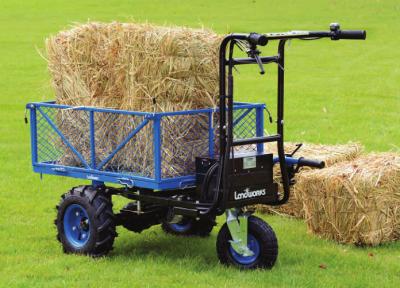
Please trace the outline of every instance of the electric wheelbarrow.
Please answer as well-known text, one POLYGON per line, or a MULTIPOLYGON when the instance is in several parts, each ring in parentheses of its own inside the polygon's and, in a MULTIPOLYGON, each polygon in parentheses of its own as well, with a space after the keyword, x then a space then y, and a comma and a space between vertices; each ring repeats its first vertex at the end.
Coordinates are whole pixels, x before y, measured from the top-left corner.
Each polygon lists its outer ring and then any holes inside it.
MULTIPOLYGON (((112 248, 116 234, 116 226, 121 225, 131 231, 140 232, 154 225, 161 224, 163 231, 177 235, 208 236, 215 225, 217 216, 226 214, 226 222, 219 231, 217 239, 217 253, 221 263, 242 268, 272 268, 278 256, 278 241, 272 228, 261 219, 252 215, 253 211, 246 207, 256 204, 281 205, 289 200, 290 186, 295 184, 294 177, 302 166, 324 168, 324 162, 315 160, 294 157, 294 153, 286 154, 284 150, 284 78, 285 44, 289 39, 312 40, 328 37, 333 40, 348 39, 366 39, 366 31, 341 31, 338 24, 331 24, 330 31, 298 31, 262 34, 255 33, 226 35, 220 46, 219 57, 220 96, 218 108, 170 112, 151 113, 89 107, 60 105, 52 102, 29 103, 33 170, 38 173, 91 180, 92 184, 73 188, 61 197, 56 217, 57 236, 65 252, 98 256, 106 255, 112 248), (165 165, 163 149, 163 122, 172 117, 184 117, 188 122, 200 115, 207 120, 208 125, 206 157, 203 151, 199 151, 193 163, 193 170, 173 178, 164 175, 165 165), (276 134, 264 134, 264 112, 267 107, 263 104, 234 102, 233 69, 238 65, 257 64, 260 68, 260 73, 264 74, 263 64, 277 63, 278 79, 276 134), (154 153, 149 171, 135 171, 122 166, 109 165, 146 126, 154 153), (99 120, 112 116, 118 117, 120 124, 134 119, 136 124, 118 144, 101 160, 98 156, 102 137, 97 137, 99 120), (84 154, 65 134, 65 127, 61 130, 57 115, 63 111, 72 111, 87 119, 85 134, 77 137, 86 137, 91 152, 84 154), (272 41, 278 41, 278 55, 262 56, 257 47, 266 45, 272 41), (111 199, 116 196, 122 196, 131 200, 120 212, 114 213, 111 199), (278 183, 274 182, 273 166, 279 164, 283 191, 278 192, 278 183), (274 155, 265 150, 264 143, 276 142, 278 154, 274 155), (76 161, 69 163, 61 160, 67 149, 76 161), (246 53, 244 58, 234 58, 236 47, 246 53), (108 186, 104 183, 116 183, 121 185, 108 186)), ((182 149, 191 149, 192 153, 197 153, 193 147, 181 143, 182 149)))

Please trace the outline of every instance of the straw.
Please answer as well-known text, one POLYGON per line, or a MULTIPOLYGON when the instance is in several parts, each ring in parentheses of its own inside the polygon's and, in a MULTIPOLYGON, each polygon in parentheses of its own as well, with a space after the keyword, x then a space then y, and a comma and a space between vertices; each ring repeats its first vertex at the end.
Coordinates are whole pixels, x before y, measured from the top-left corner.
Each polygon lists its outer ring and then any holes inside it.
MULTIPOLYGON (((294 157, 302 157, 310 159, 324 160, 327 167, 340 162, 354 159, 360 155, 363 149, 362 145, 358 143, 351 143, 336 145, 326 145, 320 144, 304 143, 300 150, 296 153, 294 157)), ((276 214, 292 216, 296 218, 304 218, 303 202, 301 193, 295 184, 291 189, 291 194, 288 203, 280 206, 257 205, 257 211, 264 213, 274 213, 276 214)), ((295 178, 297 182, 303 177, 307 177, 307 171, 313 170, 310 168, 304 167, 299 174, 297 174, 295 178)), ((286 142, 285 145, 285 151, 288 153, 292 152, 296 147, 296 143, 286 142)), ((275 181, 279 183, 281 182, 279 165, 274 166, 275 181)), ((265 146, 265 150, 277 154, 277 147, 269 143, 265 146)), ((280 183, 279 188, 282 194, 283 188, 280 183)))
MULTIPOLYGON (((209 30, 180 27, 162 27, 149 24, 125 23, 94 23, 80 24, 47 39, 46 43, 48 64, 57 103, 75 106, 93 106, 136 111, 161 112, 203 108, 216 106, 218 91, 218 48, 222 37, 209 30)), ((185 175, 194 171, 194 154, 183 150, 194 145, 204 154, 208 145, 208 135, 205 131, 209 128, 202 115, 174 117, 161 124, 167 133, 162 135, 163 177, 172 177, 185 175)), ((153 127, 149 124, 117 154, 106 167, 110 170, 131 172, 153 177, 153 127)), ((141 123, 144 119, 111 115, 106 122, 103 118, 107 115, 102 115, 96 122, 97 162, 105 158, 131 130, 141 123)), ((79 148, 84 156, 89 158, 88 125, 87 114, 60 111, 57 117, 60 128, 73 145, 79 148)), ((64 156, 60 159, 61 164, 82 165, 65 146, 64 156)))
POLYGON ((358 245, 374 245, 399 239, 400 235, 400 155, 395 153, 375 153, 361 156, 355 160, 339 163, 321 171, 311 171, 300 178, 297 187, 302 196, 307 224, 310 231, 323 237, 343 243, 350 243, 358 245))

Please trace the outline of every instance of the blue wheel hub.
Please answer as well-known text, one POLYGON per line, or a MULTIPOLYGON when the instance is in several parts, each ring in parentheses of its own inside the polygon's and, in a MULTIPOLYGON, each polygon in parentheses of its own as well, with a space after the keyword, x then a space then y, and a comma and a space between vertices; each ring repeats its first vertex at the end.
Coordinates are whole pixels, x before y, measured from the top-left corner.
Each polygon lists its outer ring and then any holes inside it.
POLYGON ((255 254, 251 256, 244 256, 236 252, 232 247, 233 246, 229 246, 229 250, 233 259, 238 263, 244 265, 252 264, 257 259, 260 254, 260 245, 258 240, 251 234, 249 234, 248 237, 248 248, 255 254))
POLYGON ((188 219, 184 220, 180 221, 182 222, 176 223, 170 223, 170 228, 177 232, 184 232, 190 229, 192 225, 192 222, 188 219))
POLYGON ((81 205, 77 204, 72 204, 67 207, 64 213, 63 219, 64 233, 66 238, 70 244, 76 248, 80 248, 84 246, 88 241, 90 237, 90 223, 88 215, 86 210, 81 205))

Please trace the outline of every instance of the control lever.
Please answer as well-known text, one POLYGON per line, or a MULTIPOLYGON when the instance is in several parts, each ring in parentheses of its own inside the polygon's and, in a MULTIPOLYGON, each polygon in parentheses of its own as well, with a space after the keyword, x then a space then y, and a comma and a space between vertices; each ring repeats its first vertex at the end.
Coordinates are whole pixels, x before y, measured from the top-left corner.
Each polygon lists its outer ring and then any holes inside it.
POLYGON ((265 74, 265 70, 264 69, 263 64, 258 54, 254 54, 256 55, 254 57, 257 62, 258 65, 260 69, 260 73, 261 75, 265 74))
POLYGON ((264 69, 263 64, 259 56, 260 52, 261 51, 257 50, 253 45, 248 52, 249 57, 254 58, 256 61, 260 69, 260 73, 261 75, 265 74, 265 70, 264 69))

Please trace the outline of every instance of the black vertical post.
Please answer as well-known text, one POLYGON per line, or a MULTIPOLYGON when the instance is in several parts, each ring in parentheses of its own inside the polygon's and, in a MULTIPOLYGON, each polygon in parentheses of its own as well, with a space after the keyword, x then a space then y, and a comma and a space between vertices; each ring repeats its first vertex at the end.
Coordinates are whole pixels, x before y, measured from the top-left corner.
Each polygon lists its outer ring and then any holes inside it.
POLYGON ((225 156, 226 140, 226 132, 225 128, 226 116, 226 106, 225 108, 226 97, 226 47, 231 38, 225 37, 220 46, 219 57, 219 115, 219 142, 220 152, 219 157, 221 161, 224 154, 225 156))
MULTIPOLYGON (((228 81, 227 106, 228 111, 227 112, 227 128, 226 126, 227 132, 227 147, 229 150, 232 146, 233 138, 233 108, 234 104, 233 97, 233 55, 234 44, 235 42, 233 39, 230 43, 229 50, 228 69, 228 73, 227 77, 228 81)), ((231 151, 227 151, 229 152, 228 157, 231 151)))
POLYGON ((286 165, 284 147, 284 56, 284 52, 286 40, 280 40, 278 47, 278 87, 277 120, 277 132, 280 136, 280 137, 277 143, 279 160, 282 178, 284 193, 283 198, 279 200, 279 204, 285 203, 288 200, 290 192, 289 180, 288 173, 286 165))
POLYGON ((224 177, 225 170, 226 156, 227 147, 226 126, 226 53, 227 45, 231 40, 232 34, 224 38, 220 46, 219 57, 219 88, 220 92, 219 107, 219 143, 219 151, 220 149, 219 158, 219 167, 217 177, 217 193, 223 192, 225 183, 222 183, 226 177, 224 177))

